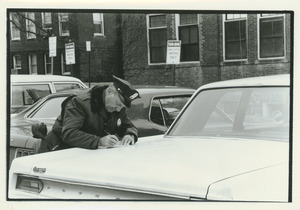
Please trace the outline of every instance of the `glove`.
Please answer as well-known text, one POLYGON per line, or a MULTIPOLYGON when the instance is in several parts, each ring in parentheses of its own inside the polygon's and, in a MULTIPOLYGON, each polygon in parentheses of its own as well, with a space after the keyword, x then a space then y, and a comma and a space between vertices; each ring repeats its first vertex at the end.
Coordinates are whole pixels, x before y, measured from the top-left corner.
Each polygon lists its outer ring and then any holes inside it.
POLYGON ((41 123, 36 123, 31 126, 32 133, 34 138, 45 139, 45 138, 47 134, 47 127, 43 122, 41 123))

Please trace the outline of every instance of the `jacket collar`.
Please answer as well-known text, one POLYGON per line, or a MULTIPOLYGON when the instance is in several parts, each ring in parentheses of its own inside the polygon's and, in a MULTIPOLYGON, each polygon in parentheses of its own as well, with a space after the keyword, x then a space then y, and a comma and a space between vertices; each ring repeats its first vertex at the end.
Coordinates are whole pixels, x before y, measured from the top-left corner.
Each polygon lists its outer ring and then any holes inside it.
POLYGON ((107 86, 95 86, 88 92, 90 92, 90 96, 86 96, 91 98, 91 108, 92 112, 97 113, 104 119, 107 119, 108 115, 105 109, 104 100, 103 95, 104 97, 104 93, 105 89, 109 86, 105 85, 107 86))

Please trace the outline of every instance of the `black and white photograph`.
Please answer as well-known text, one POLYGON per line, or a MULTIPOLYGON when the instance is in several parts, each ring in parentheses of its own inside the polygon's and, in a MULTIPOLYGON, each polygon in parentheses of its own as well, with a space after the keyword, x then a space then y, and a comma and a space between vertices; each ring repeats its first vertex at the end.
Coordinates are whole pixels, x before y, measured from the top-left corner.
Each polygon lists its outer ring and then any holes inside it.
POLYGON ((8 7, 5 12, 6 18, 5 74, 6 86, 6 138, 3 151, 5 157, 4 164, 5 202, 9 209, 30 205, 37 209, 58 209, 133 209, 135 204, 150 210, 159 204, 166 208, 180 209, 212 207, 216 209, 227 206, 253 209, 262 205, 274 209, 295 204, 295 129, 295 66, 295 13, 293 9, 200 9, 169 9, 95 8, 33 7, 8 7))

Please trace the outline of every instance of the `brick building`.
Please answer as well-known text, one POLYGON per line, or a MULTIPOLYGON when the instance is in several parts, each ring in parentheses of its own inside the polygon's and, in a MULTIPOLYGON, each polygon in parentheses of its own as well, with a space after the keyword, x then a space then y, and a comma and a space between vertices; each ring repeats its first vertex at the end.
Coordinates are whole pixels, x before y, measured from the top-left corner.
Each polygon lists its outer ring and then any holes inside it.
POLYGON ((25 74, 46 74, 71 75, 79 78, 83 81, 87 82, 89 78, 89 68, 92 82, 109 81, 112 74, 125 78, 134 84, 159 85, 173 85, 196 88, 204 84, 215 81, 254 76, 290 73, 291 51, 291 31, 292 13, 276 13, 260 14, 256 13, 228 14, 202 12, 196 13, 170 13, 172 12, 149 14, 144 12, 136 13, 131 12, 99 13, 93 11, 89 12, 82 11, 64 13, 56 12, 22 12, 24 16, 34 20, 34 24, 26 18, 18 18, 13 13, 9 13, 11 20, 25 27, 23 31, 14 24, 10 24, 10 58, 9 69, 12 73, 25 74), (181 40, 181 55, 179 64, 166 64, 167 40, 181 40), (69 42, 75 42, 75 48, 76 64, 65 65, 65 44, 69 42), (57 56, 53 59, 54 67, 51 72, 51 61, 49 55, 48 36, 52 34, 57 37, 57 56), (91 41, 92 45, 90 55, 86 50, 86 41, 91 41), (36 33, 27 33, 31 31, 36 33))
POLYGON ((163 13, 159 14, 122 14, 123 56, 123 66, 125 77, 137 84, 161 85, 160 84, 192 87, 196 88, 204 84, 215 81, 254 76, 290 73, 291 49, 291 13, 256 14, 252 13, 244 14, 211 14, 207 13, 201 14, 185 13, 179 14, 163 13), (181 56, 179 64, 166 64, 167 40, 181 40, 181 56))
POLYGON ((10 23, 10 49, 9 53, 10 59, 9 67, 11 73, 24 74, 41 74, 70 75, 79 78, 83 81, 88 81, 90 76, 92 82, 110 81, 112 73, 123 78, 120 27, 120 14, 114 13, 98 13, 70 12, 66 13, 52 12, 39 12, 35 11, 29 12, 24 12, 13 12, 9 13, 10 19, 16 24, 10 23), (75 64, 66 65, 65 52, 65 44, 71 42, 75 43, 75 64), (53 59, 53 70, 51 67, 51 59, 49 56, 49 49, 48 38, 53 35, 57 37, 57 55, 53 59), (91 46, 90 56, 86 49, 86 41, 91 41, 91 46))

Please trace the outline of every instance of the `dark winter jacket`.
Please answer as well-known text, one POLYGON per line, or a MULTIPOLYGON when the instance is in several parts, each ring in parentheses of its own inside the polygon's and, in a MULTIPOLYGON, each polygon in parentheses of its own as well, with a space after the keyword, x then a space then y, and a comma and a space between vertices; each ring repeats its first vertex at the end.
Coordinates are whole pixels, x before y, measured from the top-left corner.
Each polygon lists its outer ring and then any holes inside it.
MULTIPOLYGON (((77 94, 77 96, 71 97, 65 100, 62 105, 62 112, 55 122, 51 131, 47 136, 45 140, 51 141, 49 138, 57 137, 59 142, 59 149, 74 147, 77 147, 89 149, 98 149, 100 138, 109 134, 113 134, 119 136, 120 138, 127 134, 133 135, 136 143, 138 137, 138 133, 136 128, 127 116, 124 107, 120 112, 108 113, 105 109, 103 99, 104 90, 109 86, 96 86, 91 89, 84 90, 77 94)), ((57 143, 52 143, 51 147, 57 143)))

